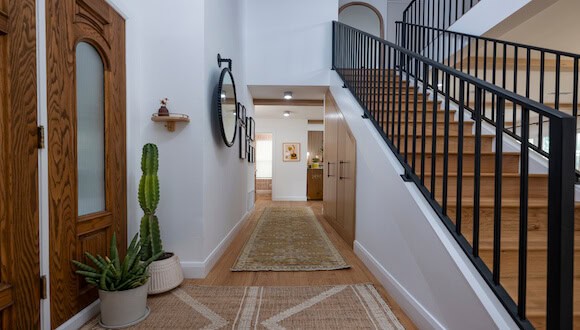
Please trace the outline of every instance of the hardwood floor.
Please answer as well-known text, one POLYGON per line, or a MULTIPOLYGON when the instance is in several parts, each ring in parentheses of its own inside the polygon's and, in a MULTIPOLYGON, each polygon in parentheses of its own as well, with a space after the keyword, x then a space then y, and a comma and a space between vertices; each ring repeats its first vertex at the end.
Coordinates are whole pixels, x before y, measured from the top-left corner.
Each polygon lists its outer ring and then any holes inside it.
POLYGON ((322 202, 317 201, 305 202, 274 202, 258 198, 254 210, 240 232, 219 261, 206 278, 197 280, 188 280, 190 284, 203 285, 242 286, 293 286, 349 284, 360 283, 373 283, 406 329, 417 329, 397 304, 388 294, 377 280, 357 257, 349 246, 338 235, 322 217, 322 202), (264 208, 271 205, 290 206, 309 206, 313 210, 332 242, 352 267, 346 270, 303 272, 231 272, 230 270, 247 240, 252 232, 264 208))

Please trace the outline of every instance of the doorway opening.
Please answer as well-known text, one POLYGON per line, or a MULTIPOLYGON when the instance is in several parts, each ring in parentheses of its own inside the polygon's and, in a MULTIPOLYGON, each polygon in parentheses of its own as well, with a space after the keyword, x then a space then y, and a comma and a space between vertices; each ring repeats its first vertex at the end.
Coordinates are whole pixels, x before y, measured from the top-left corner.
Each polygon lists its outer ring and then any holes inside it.
POLYGON ((256 135, 256 199, 261 200, 272 200, 272 172, 273 150, 272 133, 260 133, 256 135))

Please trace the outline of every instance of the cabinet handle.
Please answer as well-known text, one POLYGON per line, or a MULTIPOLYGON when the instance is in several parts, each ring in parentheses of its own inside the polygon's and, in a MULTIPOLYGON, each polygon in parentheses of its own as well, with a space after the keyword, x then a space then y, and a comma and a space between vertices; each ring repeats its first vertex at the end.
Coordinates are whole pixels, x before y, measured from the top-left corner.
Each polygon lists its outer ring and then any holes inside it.
POLYGON ((344 164, 348 164, 349 162, 344 161, 340 161, 339 164, 340 164, 339 167, 339 180, 346 179, 348 179, 348 177, 343 177, 342 174, 342 165, 344 164))
POLYGON ((333 162, 327 162, 327 177, 330 177, 335 175, 331 175, 330 172, 330 165, 332 164, 336 164, 333 162))

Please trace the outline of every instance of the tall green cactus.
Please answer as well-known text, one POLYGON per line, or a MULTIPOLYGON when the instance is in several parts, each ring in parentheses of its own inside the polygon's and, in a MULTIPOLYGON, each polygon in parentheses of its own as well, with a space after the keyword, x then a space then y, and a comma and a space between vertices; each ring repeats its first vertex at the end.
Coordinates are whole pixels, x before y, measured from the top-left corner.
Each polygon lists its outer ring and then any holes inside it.
POLYGON ((140 227, 141 255, 141 260, 148 260, 153 256, 158 255, 163 252, 158 219, 155 213, 159 200, 159 180, 157 175, 158 167, 158 149, 156 145, 149 143, 144 146, 143 150, 141 163, 142 175, 139 186, 138 195, 139 204, 144 212, 144 216, 142 217, 140 227))

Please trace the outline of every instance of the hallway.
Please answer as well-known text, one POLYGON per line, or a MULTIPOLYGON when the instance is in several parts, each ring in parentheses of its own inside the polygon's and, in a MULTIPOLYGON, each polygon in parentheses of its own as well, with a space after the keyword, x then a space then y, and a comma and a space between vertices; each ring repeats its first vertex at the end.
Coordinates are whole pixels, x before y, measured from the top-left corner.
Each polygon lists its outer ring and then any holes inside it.
POLYGON ((276 202, 258 199, 251 215, 231 245, 205 279, 193 280, 186 280, 186 283, 198 285, 243 286, 299 286, 330 285, 364 283, 373 283, 381 295, 389 305, 403 326, 407 329, 415 329, 414 325, 376 279, 348 246, 328 224, 322 216, 322 202, 315 201, 311 202, 276 202), (239 253, 252 232, 263 210, 269 206, 309 206, 314 212, 332 242, 346 260, 353 267, 344 270, 303 272, 231 272, 230 267, 234 264, 239 253))
MULTIPOLYGON (((218 262, 204 279, 187 280, 182 284, 181 289, 191 285, 200 286, 210 286, 218 288, 255 286, 253 287, 314 286, 324 286, 372 283, 403 326, 407 329, 417 329, 411 321, 354 253, 322 217, 322 202, 274 202, 262 199, 258 199, 253 210, 248 219, 232 243, 218 262), (264 209, 271 206, 307 206, 311 208, 330 239, 351 267, 348 269, 329 271, 285 272, 234 272, 230 271, 244 245, 252 233, 264 209)), ((150 297, 149 305, 156 305, 156 300, 162 300, 166 298, 165 294, 150 297)))

